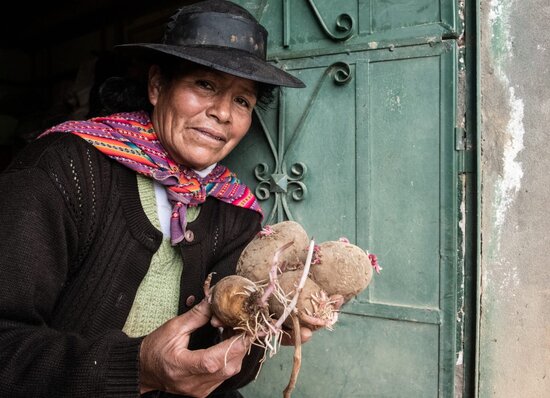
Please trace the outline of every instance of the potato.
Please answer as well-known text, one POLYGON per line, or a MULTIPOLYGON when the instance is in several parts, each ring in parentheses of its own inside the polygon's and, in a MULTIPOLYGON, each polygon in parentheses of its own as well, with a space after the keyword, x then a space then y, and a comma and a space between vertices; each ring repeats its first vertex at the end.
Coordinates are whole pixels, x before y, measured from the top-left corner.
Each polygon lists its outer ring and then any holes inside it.
POLYGON ((269 272, 273 262, 273 258, 277 250, 287 243, 292 242, 291 246, 280 253, 280 267, 287 269, 295 269, 303 266, 306 258, 309 241, 308 235, 300 224, 292 221, 284 221, 267 227, 254 238, 244 249, 238 261, 236 273, 249 279, 255 282, 265 281, 269 281, 269 272))
POLYGON ((211 288, 211 292, 210 301, 213 314, 225 325, 234 328, 245 328, 248 326, 254 329, 255 325, 250 325, 256 318, 256 313, 263 310, 258 304, 258 300, 262 292, 258 288, 255 283, 243 277, 236 275, 231 275, 223 278, 211 288))
MULTIPOLYGON (((294 306, 301 325, 316 329, 323 327, 330 328, 337 319, 337 314, 340 307, 367 287, 373 276, 373 265, 378 266, 374 255, 370 256, 366 251, 344 240, 324 242, 314 247, 306 232, 300 224, 292 221, 285 221, 265 228, 244 249, 237 263, 236 274, 255 284, 255 289, 262 292, 256 296, 258 304, 256 308, 269 309, 268 318, 278 319, 277 324, 291 327, 292 321, 284 316, 279 320, 287 307, 287 314, 294 306), (309 264, 310 268, 300 295, 291 302, 294 297, 305 266, 308 248, 314 253, 313 261, 309 264), (273 274, 270 280, 270 270, 273 274)), ((235 304, 237 308, 227 308, 228 311, 242 311, 243 303, 235 304)), ((254 311, 248 311, 255 306, 246 304, 247 311, 253 315, 254 311)), ((227 300, 231 299, 232 295, 228 293, 227 300)))
MULTIPOLYGON (((307 279, 296 304, 296 308, 300 324, 314 330, 323 327, 330 327, 336 320, 336 310, 334 306, 335 303, 329 298, 325 291, 309 278, 305 278, 307 279)), ((282 273, 279 277, 278 282, 285 296, 290 298, 295 295, 297 286, 302 275, 302 270, 293 270, 282 273)), ((274 314, 276 318, 280 318, 284 311, 285 307, 275 296, 271 296, 269 300, 269 308, 274 314)), ((292 321, 289 316, 283 324, 292 329, 292 321)))
POLYGON ((346 302, 358 294, 366 288, 372 279, 373 273, 373 267, 367 253, 362 249, 350 243, 342 241, 329 241, 319 244, 315 264, 311 264, 310 277, 329 295, 341 294, 346 302))

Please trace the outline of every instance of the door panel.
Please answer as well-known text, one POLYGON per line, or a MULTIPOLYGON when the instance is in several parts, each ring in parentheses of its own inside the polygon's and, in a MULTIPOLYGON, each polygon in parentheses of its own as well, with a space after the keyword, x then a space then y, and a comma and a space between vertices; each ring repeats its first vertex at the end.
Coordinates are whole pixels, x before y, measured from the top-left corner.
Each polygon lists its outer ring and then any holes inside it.
MULTIPOLYGON (((388 319, 368 319, 343 313, 334 332, 320 331, 313 340, 302 347, 302 365, 293 398, 320 397, 324 398, 341 397, 353 398, 364 397, 372 398, 383 397, 391 398, 408 397, 429 398, 438 396, 438 347, 432 343, 438 339, 438 325, 418 323, 406 323, 388 319)), ((285 346, 282 351, 267 361, 257 379, 241 391, 246 398, 264 397, 280 397, 289 380, 292 361, 292 350, 285 346)))
POLYGON ((359 175, 369 186, 364 192, 365 204, 370 210, 363 225, 369 225, 370 233, 364 230, 364 236, 370 236, 370 244, 387 242, 385 261, 398 265, 401 272, 394 274, 388 271, 371 292, 373 301, 438 308, 439 304, 439 203, 440 159, 436 150, 440 147, 439 114, 440 76, 440 57, 425 57, 370 63, 369 88, 370 98, 368 132, 360 142, 364 142, 364 149, 369 152, 370 162, 359 175), (430 288, 419 289, 422 285, 430 288))

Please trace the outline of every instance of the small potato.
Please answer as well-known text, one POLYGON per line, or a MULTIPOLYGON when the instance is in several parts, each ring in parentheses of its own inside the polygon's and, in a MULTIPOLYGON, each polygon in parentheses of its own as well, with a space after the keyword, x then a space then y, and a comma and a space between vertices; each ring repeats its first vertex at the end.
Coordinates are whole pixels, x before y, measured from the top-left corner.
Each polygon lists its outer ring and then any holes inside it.
MULTIPOLYGON (((331 327, 337 319, 337 310, 335 307, 336 302, 332 300, 328 296, 313 280, 307 278, 304 286, 299 296, 296 308, 300 324, 314 330, 323 327, 331 327)), ((288 299, 294 296, 302 274, 302 270, 295 270, 285 272, 279 276, 279 285, 288 299)), ((269 308, 274 314, 277 319, 283 314, 285 307, 275 296, 271 296, 269 300, 269 308)), ((292 321, 289 316, 283 324, 292 329, 292 321)))
POLYGON ((256 313, 261 310, 257 303, 261 293, 253 282, 243 277, 236 275, 231 275, 223 278, 212 287, 210 301, 213 314, 226 326, 234 328, 243 328, 250 324, 255 318, 256 313))
POLYGON ((238 261, 236 273, 249 279, 255 282, 265 281, 269 280, 269 272, 273 263, 273 258, 278 249, 290 242, 293 242, 290 246, 281 252, 279 259, 281 266, 288 270, 297 268, 303 266, 306 258, 309 241, 308 235, 301 225, 292 221, 285 221, 267 227, 254 238, 244 249, 238 261))
POLYGON ((328 295, 334 295, 339 294, 343 296, 345 303, 368 287, 373 275, 373 268, 370 260, 366 252, 357 246, 343 241, 328 241, 320 244, 318 248, 316 263, 311 265, 310 276, 328 295))

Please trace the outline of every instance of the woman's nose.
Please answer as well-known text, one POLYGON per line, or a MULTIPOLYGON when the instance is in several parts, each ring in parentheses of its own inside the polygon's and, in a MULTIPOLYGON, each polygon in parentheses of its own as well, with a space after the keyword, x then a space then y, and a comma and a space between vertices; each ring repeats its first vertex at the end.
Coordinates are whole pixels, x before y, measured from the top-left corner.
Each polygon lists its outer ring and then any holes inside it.
POLYGON ((231 119, 231 112, 232 100, 230 96, 226 95, 220 95, 215 97, 210 106, 208 110, 208 115, 217 119, 221 123, 228 123, 231 119))

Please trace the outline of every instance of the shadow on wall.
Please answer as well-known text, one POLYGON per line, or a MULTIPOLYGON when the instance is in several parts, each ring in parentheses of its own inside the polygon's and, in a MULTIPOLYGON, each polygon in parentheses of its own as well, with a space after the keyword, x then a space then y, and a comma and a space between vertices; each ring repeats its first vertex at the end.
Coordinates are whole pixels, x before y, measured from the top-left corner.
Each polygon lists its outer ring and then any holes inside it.
POLYGON ((142 72, 134 61, 123 60, 112 52, 106 51, 100 53, 94 52, 88 57, 82 61, 74 77, 59 79, 49 87, 18 88, 8 95, 9 106, 1 106, 10 111, 0 114, 0 171, 5 169, 19 150, 35 138, 43 131, 52 126, 67 120, 81 120, 100 115, 103 110, 98 94, 101 85, 108 77, 134 75, 142 72))

